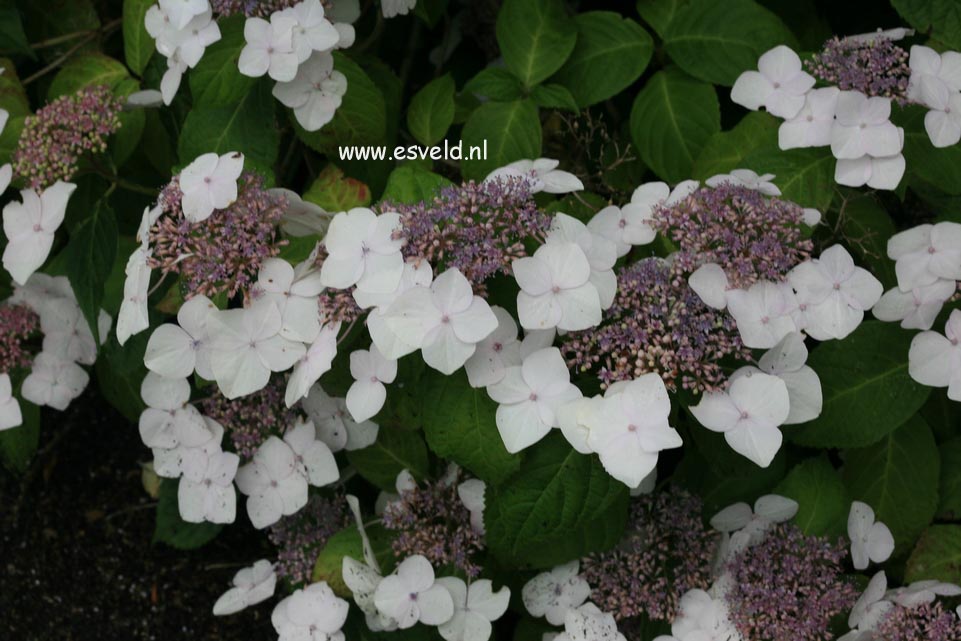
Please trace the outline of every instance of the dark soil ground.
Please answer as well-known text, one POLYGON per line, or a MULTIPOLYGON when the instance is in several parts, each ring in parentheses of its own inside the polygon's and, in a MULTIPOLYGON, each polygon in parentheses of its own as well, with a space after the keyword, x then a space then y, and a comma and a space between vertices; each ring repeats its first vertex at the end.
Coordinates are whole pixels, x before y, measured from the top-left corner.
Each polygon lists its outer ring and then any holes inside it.
POLYGON ((212 606, 239 567, 271 555, 264 535, 244 526, 226 528, 217 539, 199 551, 183 552, 152 541, 156 502, 143 490, 139 461, 150 460, 150 453, 140 442, 137 428, 111 409, 94 391, 89 391, 65 412, 44 412, 40 453, 22 479, 0 468, 0 641, 228 640, 256 641, 277 639, 269 620, 273 601, 226 618, 212 616, 212 606))

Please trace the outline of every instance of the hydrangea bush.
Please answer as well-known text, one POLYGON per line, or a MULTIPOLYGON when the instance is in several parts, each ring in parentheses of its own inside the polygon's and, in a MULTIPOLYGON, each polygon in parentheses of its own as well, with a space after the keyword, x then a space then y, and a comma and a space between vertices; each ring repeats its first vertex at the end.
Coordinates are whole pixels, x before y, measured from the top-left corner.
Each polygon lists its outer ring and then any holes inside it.
POLYGON ((825 8, 813 0, 641 0, 634 6, 553 0, 126 0, 112 3, 35 1, 1 11, 0 186, 4 193, 0 337, 0 454, 7 468, 23 471, 57 417, 93 380, 103 396, 139 430, 149 474, 160 479, 156 540, 178 548, 202 547, 227 527, 259 531, 276 553, 237 572, 210 616, 264 607, 280 640, 611 641, 949 641, 961 639, 961 173, 961 10, 954 0, 863 2, 825 8), (358 148, 387 150, 384 157, 355 154, 358 148))

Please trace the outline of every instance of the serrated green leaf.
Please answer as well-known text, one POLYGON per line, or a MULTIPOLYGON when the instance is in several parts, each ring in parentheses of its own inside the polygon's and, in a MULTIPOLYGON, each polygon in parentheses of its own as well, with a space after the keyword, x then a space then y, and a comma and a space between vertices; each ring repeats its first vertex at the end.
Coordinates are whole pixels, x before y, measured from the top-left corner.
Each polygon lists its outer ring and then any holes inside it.
POLYGON ((128 66, 137 74, 142 74, 149 60, 155 49, 155 44, 153 39, 146 30, 145 21, 145 16, 149 8, 154 4, 153 0, 124 0, 123 7, 122 24, 125 60, 128 66))
POLYGON ((156 515, 156 523, 152 542, 161 542, 180 550, 192 550, 203 546, 215 538, 222 529, 223 525, 206 522, 202 523, 189 523, 182 520, 179 513, 178 492, 178 481, 174 479, 161 479, 156 515))
MULTIPOLYGON (((312 582, 326 581, 336 594, 345 598, 351 597, 352 593, 343 581, 342 566, 344 557, 350 557, 357 561, 364 562, 363 544, 359 531, 354 524, 332 535, 317 556, 312 573, 312 582)), ((373 553, 385 574, 393 569, 394 561, 391 546, 391 534, 379 523, 372 523, 365 527, 373 553)))
POLYGON ((17 398, 23 421, 20 426, 0 431, 0 459, 10 471, 20 474, 26 471, 39 446, 40 424, 40 411, 39 407, 21 398, 17 398))
POLYGON ((921 33, 930 34, 932 38, 955 50, 961 50, 961 5, 955 0, 891 0, 891 4, 904 19, 913 27, 921 33))
POLYGON ((684 5, 688 4, 692 0, 638 0, 637 5, 637 10, 642 19, 663 39, 667 33, 670 25, 674 18, 684 5))
POLYGON ((447 74, 433 80, 422 88, 412 99, 407 112, 407 120, 408 128, 416 140, 425 146, 433 145, 443 139, 453 121, 455 108, 454 101, 455 85, 451 76, 447 74))
POLYGON ((533 88, 530 95, 533 100, 539 107, 555 109, 561 109, 574 112, 579 111, 577 103, 567 88, 562 85, 553 83, 539 85, 533 88))
POLYGON ((877 519, 889 526, 899 547, 909 545, 933 519, 938 506, 939 460, 937 446, 929 427, 921 418, 914 416, 895 431, 886 434, 880 441, 869 447, 845 451, 842 477, 852 499, 865 502, 874 509, 877 519))
POLYGON ((579 107, 584 108, 614 96, 629 86, 643 73, 651 58, 654 46, 652 37, 637 23, 614 12, 594 11, 579 14, 574 19, 577 30, 577 39, 574 51, 552 79, 568 88, 579 107))
POLYGON ((199 63, 188 74, 191 95, 195 107, 206 106, 210 107, 228 105, 241 101, 258 80, 240 73, 238 65, 240 53, 246 44, 243 33, 245 21, 243 15, 236 15, 217 22, 221 32, 221 39, 208 47, 199 63))
POLYGON ((131 423, 137 423, 141 414, 146 407, 141 396, 141 385, 147 373, 143 360, 150 332, 144 331, 133 336, 121 347, 117 342, 115 334, 111 334, 108 340, 103 346, 95 367, 98 388, 105 399, 131 423))
POLYGON ((901 426, 922 407, 931 389, 915 382, 908 374, 907 354, 913 333, 901 329, 895 324, 867 320, 845 340, 822 343, 812 351, 808 363, 820 377, 823 399, 822 415, 813 421, 784 429, 785 436, 796 443, 818 447, 862 447, 875 443, 901 426))
POLYGON ((560 68, 572 53, 577 37, 577 29, 572 19, 568 16, 562 0, 505 0, 499 11, 496 24, 496 37, 506 66, 521 82, 525 87, 530 88, 549 77, 560 68))
POLYGON ((369 205, 371 201, 371 194, 368 186, 356 179, 345 176, 342 170, 332 164, 328 164, 317 177, 303 196, 303 199, 316 204, 326 211, 335 212, 345 211, 355 207, 361 207, 369 205))
POLYGON ((742 166, 749 169, 760 169, 759 173, 775 173, 775 184, 780 188, 783 198, 794 202, 804 207, 812 207, 824 213, 830 205, 835 191, 834 172, 836 161, 828 148, 809 148, 786 150, 780 150, 775 144, 754 150, 744 160, 742 166))
POLYGON ((961 525, 932 525, 924 531, 907 562, 905 569, 905 583, 911 583, 924 580, 937 580, 954 584, 961 584, 961 525))
POLYGON ((355 467, 360 475, 381 489, 390 492, 395 491, 397 475, 403 470, 407 470, 417 479, 427 478, 429 461, 427 448, 419 432, 405 429, 381 427, 376 442, 368 447, 347 452, 348 461, 355 467))
POLYGON ((692 0, 678 9, 671 19, 664 37, 665 49, 672 60, 688 73, 710 83, 731 86, 739 75, 746 70, 756 69, 758 58, 769 49, 782 44, 797 49, 796 39, 780 18, 752 0, 692 0))
POLYGON ((542 132, 537 108, 531 100, 520 100, 511 102, 489 102, 482 105, 473 112, 465 124, 462 135, 465 156, 471 146, 486 150, 487 157, 483 159, 466 159, 462 161, 462 172, 466 178, 480 180, 493 170, 519 159, 533 159, 540 156, 542 141, 542 132))
POLYGON ((497 101, 511 101, 522 97, 524 89, 519 80, 506 69, 495 67, 490 67, 482 70, 464 85, 463 91, 468 92, 497 101))
POLYGON ((745 167, 744 161, 747 156, 758 148, 777 144, 777 133, 779 122, 774 116, 762 111, 748 113, 731 130, 715 133, 708 140, 698 155, 693 168, 692 177, 697 180, 704 180, 718 174, 728 173, 732 170, 745 167))
POLYGON ((630 117, 630 130, 632 139, 644 163, 663 179, 673 183, 690 178, 695 160, 710 137, 720 130, 720 107, 714 88, 675 69, 658 72, 650 78, 635 100, 630 117))
POLYGON ((850 500, 840 476, 825 455, 803 461, 794 467, 775 489, 775 493, 797 501, 800 507, 794 521, 805 534, 831 537, 840 536, 845 533, 850 500))
POLYGON ((105 200, 100 200, 85 220, 80 223, 65 249, 66 271, 81 310, 89 325, 95 338, 99 336, 98 318, 104 295, 104 286, 113 266, 118 246, 118 232, 115 216, 105 200))
POLYGON ((452 184, 449 180, 438 174, 431 172, 416 165, 408 163, 395 168, 390 175, 381 200, 393 203, 412 204, 431 200, 442 189, 452 184))
POLYGON ((611 548, 620 538, 626 523, 628 506, 628 489, 606 473, 596 456, 585 456, 574 451, 562 436, 554 433, 529 449, 522 470, 500 485, 489 487, 485 496, 485 520, 488 548, 502 563, 518 567, 548 568, 585 555, 611 548))
POLYGON ((909 178, 918 178, 941 191, 952 196, 961 195, 961 146, 957 145, 941 148, 936 148, 932 146, 923 124, 926 110, 920 106, 911 105, 893 113, 893 121, 904 129, 904 146, 903 153, 906 163, 906 171, 909 178))
POLYGON ((7 1, 0 8, 0 53, 7 55, 14 54, 25 55, 31 58, 35 58, 35 54, 30 47, 22 25, 20 13, 12 1, 7 1))
POLYGON ((520 468, 522 456, 508 453, 498 432, 495 419, 497 404, 491 400, 484 389, 476 389, 470 386, 462 371, 452 376, 444 376, 432 371, 423 384, 423 395, 429 402, 424 403, 423 418, 424 433, 433 452, 460 465, 482 480, 495 485, 503 481, 520 468))

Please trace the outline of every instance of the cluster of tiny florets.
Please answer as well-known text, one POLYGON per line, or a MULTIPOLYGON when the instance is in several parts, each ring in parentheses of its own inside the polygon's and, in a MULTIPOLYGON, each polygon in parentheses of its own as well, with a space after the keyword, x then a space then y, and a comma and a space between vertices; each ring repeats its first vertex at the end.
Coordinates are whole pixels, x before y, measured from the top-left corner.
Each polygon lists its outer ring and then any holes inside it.
POLYGON ((715 263, 721 266, 727 275, 731 287, 746 288, 760 280, 780 282, 792 268, 809 257, 814 243, 802 237, 800 226, 803 220, 803 209, 796 204, 779 198, 767 196, 756 190, 743 186, 725 182, 714 188, 706 187, 698 189, 686 198, 674 204, 655 208, 651 225, 679 247, 673 258, 673 267, 678 273, 689 274, 705 263, 715 263))
POLYGON ((705 525, 702 519, 703 504, 699 498, 680 488, 673 487, 636 499, 632 506, 626 535, 618 547, 610 551, 593 555, 582 561, 582 574, 592 587, 591 600, 600 608, 622 622, 644 615, 648 620, 673 621, 681 596, 691 589, 706 589, 710 584, 712 563, 718 544, 718 534, 705 525))
POLYGON ((903 104, 906 100, 906 94, 911 73, 908 63, 909 53, 888 38, 878 37, 869 40, 835 37, 825 43, 822 50, 806 63, 809 72, 820 80, 844 90, 858 91, 866 95, 891 98, 903 104))
POLYGON ((152 249, 151 268, 160 268, 164 274, 169 272, 180 275, 185 298, 201 294, 212 297, 224 291, 231 298, 240 291, 246 291, 256 280, 262 261, 278 254, 287 241, 279 239, 278 224, 288 204, 285 196, 268 192, 261 177, 246 171, 238 181, 238 197, 229 207, 217 210, 204 221, 192 223, 183 216, 181 206, 182 194, 177 176, 161 192, 159 202, 164 212, 150 230, 149 241, 152 249))
MULTIPOLYGON (((248 17, 268 18, 274 13, 292 7, 303 0, 210 0, 210 8, 215 15, 225 17, 239 14, 248 17)), ((323 2, 325 10, 329 9, 329 2, 323 2)))
POLYGON ((344 496, 327 497, 317 494, 311 497, 306 506, 293 515, 285 517, 269 528, 268 535, 270 541, 279 549, 275 568, 278 578, 283 579, 294 585, 309 584, 318 554, 332 536, 350 524, 351 519, 344 496))
POLYGON ((562 347, 569 364, 582 372, 595 370, 603 386, 622 380, 632 380, 650 371, 659 374, 670 389, 688 389, 698 392, 709 392, 722 388, 727 379, 719 361, 731 355, 746 360, 751 353, 742 344, 735 322, 729 314, 708 307, 688 285, 685 279, 673 272, 667 261, 649 257, 622 269, 618 273, 617 295, 601 326, 587 331, 569 333, 564 339, 562 347))
POLYGON ((29 306, 17 304, 0 305, 0 373, 7 373, 15 369, 28 367, 32 363, 33 355, 25 343, 38 332, 39 326, 39 317, 29 306))
POLYGON ((416 488, 404 491, 398 499, 388 504, 383 515, 383 523, 386 528, 395 532, 392 548, 396 557, 402 559, 412 555, 423 555, 436 567, 451 566, 472 577, 477 577, 481 569, 474 558, 483 548, 482 537, 471 527, 469 510, 464 506, 458 495, 457 484, 441 481, 428 483, 416 488))
POLYGON ((529 180, 518 177, 507 177, 478 183, 471 181, 444 189, 432 200, 413 205, 396 205, 385 203, 380 208, 385 211, 394 210, 401 214, 403 229, 398 235, 407 240, 403 250, 405 257, 426 259, 437 272, 457 267, 476 288, 495 274, 509 274, 512 260, 527 255, 525 239, 543 239, 550 226, 550 217, 538 209, 531 193, 529 180))
POLYGON ((780 524, 770 528, 763 541, 740 552, 726 565, 732 579, 730 588, 725 596, 731 620, 745 638, 763 641, 829 641, 834 638, 830 628, 831 619, 841 613, 849 611, 858 597, 857 588, 843 575, 843 563, 848 553, 846 545, 841 540, 833 542, 824 537, 807 536, 794 524, 780 524))
POLYGON ((230 437, 237 455, 246 460, 251 459, 261 444, 271 435, 281 435, 297 419, 297 414, 286 407, 284 400, 286 384, 285 376, 274 376, 266 386, 260 390, 236 399, 227 399, 216 387, 210 397, 203 399, 200 403, 201 413, 219 422, 230 437))
POLYGON ((61 180, 70 181, 77 172, 79 159, 85 153, 102 153, 107 149, 107 138, 120 127, 119 115, 123 102, 105 86, 85 87, 74 94, 61 96, 39 110, 35 115, 27 117, 12 161, 13 175, 36 190, 42 190, 61 180))
POLYGON ((922 604, 912 608, 895 606, 886 613, 874 630, 875 638, 885 641, 956 641, 961 638, 961 619, 954 611, 946 611, 939 601, 931 604, 922 604))

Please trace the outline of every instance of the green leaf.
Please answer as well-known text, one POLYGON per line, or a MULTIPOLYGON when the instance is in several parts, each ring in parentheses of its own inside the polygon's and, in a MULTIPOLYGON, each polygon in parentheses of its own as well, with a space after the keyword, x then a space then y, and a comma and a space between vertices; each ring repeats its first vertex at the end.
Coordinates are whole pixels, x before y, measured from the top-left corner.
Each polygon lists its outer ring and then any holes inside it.
POLYGON ((531 97, 539 107, 565 110, 575 112, 579 110, 576 101, 567 88, 559 84, 542 84, 534 87, 531 93, 531 97))
POLYGON ((664 36, 665 48, 672 60, 688 73, 710 83, 731 86, 742 72, 757 68, 758 57, 770 49, 781 44, 797 49, 796 38, 777 16, 752 0, 693 0, 680 8, 673 17, 664 36))
POLYGON ((844 239, 854 254, 874 276, 880 280, 886 290, 897 285, 894 261, 887 258, 887 240, 896 233, 896 228, 890 216, 873 194, 866 194, 852 189, 842 206, 843 216, 839 228, 844 239))
POLYGON ((506 66, 528 89, 549 77, 560 68, 572 53, 577 37, 577 30, 573 20, 568 16, 562 0, 505 0, 498 14, 496 25, 496 37, 506 66))
POLYGON ((777 487, 775 493, 797 501, 800 506, 794 521, 805 534, 831 537, 840 536, 845 533, 850 500, 840 476, 826 456, 822 456, 805 460, 794 467, 777 487))
POLYGON ((406 469, 418 479, 425 479, 428 475, 428 451, 423 439, 417 431, 401 429, 391 429, 382 427, 374 444, 365 448, 347 452, 348 461, 355 467, 360 475, 384 491, 395 492, 396 478, 401 471, 406 469))
POLYGON ((390 175, 381 200, 393 203, 412 204, 431 200, 442 189, 453 184, 447 178, 422 168, 415 164, 408 163, 395 168, 390 175))
POLYGON ((939 463, 938 450, 929 426, 920 417, 914 417, 896 430, 887 434, 877 443, 869 447, 844 451, 843 479, 852 499, 865 502, 873 508, 878 519, 889 526, 899 547, 910 544, 933 519, 938 503, 939 463))
POLYGON ((243 15, 236 15, 217 22, 221 32, 221 39, 209 46, 197 66, 189 72, 188 77, 194 106, 221 106, 233 104, 243 99, 258 80, 240 73, 238 65, 240 53, 246 44, 243 33, 245 21, 243 15))
POLYGON ((192 550, 203 546, 215 538, 222 529, 223 525, 206 522, 202 523, 189 523, 182 520, 179 513, 178 492, 178 480, 166 479, 161 479, 156 515, 156 524, 152 542, 161 542, 180 550, 192 550))
POLYGON ((522 97, 524 89, 519 80, 505 68, 490 67, 482 70, 464 85, 463 91, 472 93, 478 96, 498 101, 511 101, 522 97))
POLYGON ((328 164, 321 172, 304 195, 303 199, 312 202, 328 212, 336 212, 345 211, 355 207, 364 207, 370 204, 371 200, 370 189, 363 183, 356 179, 345 176, 342 170, 332 164, 328 164))
POLYGON ((579 107, 583 108, 605 100, 621 92, 639 78, 649 63, 654 48, 651 36, 637 23, 614 12, 596 11, 578 14, 574 19, 577 30, 577 40, 573 53, 552 79, 569 89, 579 107))
POLYGON ((940 491, 939 496, 938 518, 944 520, 961 520, 961 436, 940 444, 939 448, 941 465, 940 491))
POLYGON ((386 109, 384 95, 360 66, 341 52, 334 52, 334 68, 345 75, 348 85, 348 89, 332 120, 317 132, 307 132, 294 121, 295 130, 302 141, 315 150, 334 156, 338 147, 353 145, 373 145, 382 144, 386 135, 386 109))
POLYGON ((505 448, 496 426, 495 415, 498 405, 491 400, 484 389, 476 389, 470 386, 464 373, 460 372, 453 376, 444 376, 432 371, 422 385, 424 398, 423 423, 424 433, 433 452, 462 466, 479 478, 491 484, 498 484, 520 469, 521 455, 511 455, 505 448))
MULTIPOLYGON (((312 582, 326 581, 336 594, 345 598, 351 597, 352 593, 343 581, 342 566, 344 556, 364 563, 363 543, 357 526, 351 525, 330 537, 318 556, 313 569, 312 582)), ((391 546, 391 534, 379 523, 374 523, 364 527, 375 557, 380 565, 383 572, 389 572, 393 568, 394 562, 391 546)))
POLYGON ((104 295, 104 286, 113 266, 118 246, 118 233, 116 220, 112 211, 106 201, 100 199, 88 217, 77 228, 65 250, 66 271, 80 307, 91 328, 94 337, 99 337, 98 318, 104 295))
POLYGON ((731 130, 715 133, 707 141, 696 160, 693 168, 692 179, 704 180, 718 174, 728 173, 732 170, 744 167, 744 159, 752 152, 761 147, 777 144, 777 133, 779 122, 774 116, 762 111, 748 112, 731 130))
POLYGON ((4 54, 19 54, 35 58, 35 54, 30 47, 22 25, 20 13, 12 1, 7 1, 0 8, 0 51, 4 54))
POLYGON ((482 105, 475 110, 465 124, 462 135, 464 147, 477 147, 486 150, 487 155, 485 159, 463 159, 462 164, 462 172, 466 178, 478 180, 483 179, 490 171, 520 159, 533 159, 540 156, 542 141, 542 132, 537 108, 531 100, 520 100, 511 102, 489 102, 482 105))
POLYGON ((433 80, 422 88, 412 99, 407 112, 407 120, 408 128, 416 140, 425 146, 433 145, 444 138, 453 121, 455 108, 454 102, 455 84, 449 73, 433 80))
POLYGON ((605 472, 596 456, 585 456, 575 452, 561 435, 552 434, 528 450, 523 469, 501 485, 488 487, 484 517, 487 533, 488 548, 502 563, 517 567, 548 568, 591 553, 608 549, 617 543, 626 525, 628 502, 628 488, 605 472))
POLYGON ((0 163, 9 162, 18 143, 24 124, 25 118, 32 114, 28 98, 21 84, 12 61, 6 58, 0 58, 0 65, 6 70, 0 76, 0 107, 8 112, 9 118, 0 135, 0 163))
POLYGON ((38 448, 40 431, 40 411, 39 407, 19 397, 18 401, 20 406, 23 422, 20 426, 0 431, 0 459, 7 468, 13 472, 20 474, 25 472, 38 448))
POLYGON ((775 184, 781 189, 782 197, 795 202, 803 207, 811 207, 823 212, 830 206, 835 187, 834 172, 836 161, 828 148, 807 148, 787 150, 780 150, 775 143, 753 151, 744 160, 742 166, 751 169, 761 168, 761 172, 775 173, 775 184))
POLYGON ((956 584, 961 583, 961 525, 932 525, 924 531, 907 562, 905 569, 905 583, 925 580, 937 580, 956 584))
POLYGON ((179 137, 178 152, 181 162, 186 164, 202 154, 210 152, 221 154, 232 152, 242 152, 245 156, 245 169, 253 167, 268 176, 273 176, 273 166, 277 159, 279 143, 279 134, 274 117, 274 100, 271 94, 271 82, 265 78, 258 81, 252 90, 241 99, 231 104, 215 106, 203 106, 192 109, 188 114, 179 137))
POLYGON ((137 423, 141 414, 146 407, 142 399, 140 389, 147 372, 143 359, 150 332, 145 331, 129 338, 121 348, 113 332, 103 346, 95 367, 98 388, 105 399, 131 423, 137 423))
POLYGON ((961 49, 961 5, 955 0, 891 0, 891 4, 907 22, 921 33, 930 34, 933 39, 955 50, 961 49))
POLYGON ((785 436, 796 443, 818 447, 861 447, 875 443, 898 428, 920 409, 930 393, 930 389, 915 382, 908 374, 907 354, 913 333, 901 329, 895 324, 867 320, 845 340, 822 343, 812 351, 808 364, 820 377, 823 397, 823 409, 820 417, 811 422, 785 429, 785 436))
POLYGON ((677 70, 660 71, 650 78, 635 100, 630 117, 630 130, 632 139, 642 159, 660 178, 673 183, 690 178, 695 160, 710 137, 720 130, 720 107, 714 88, 710 85, 696 80, 677 70))
POLYGON ((637 11, 644 21, 663 39, 667 33, 671 23, 682 6, 691 0, 638 0, 637 5, 637 11))
MULTIPOLYGON (((30 0, 16 2, 22 18, 29 42, 39 42, 83 32, 90 32, 101 28, 101 23, 92 0, 30 0)), ((45 62, 52 62, 72 52, 79 55, 96 52, 101 44, 98 38, 69 38, 57 44, 39 50, 39 56, 45 62)))
POLYGON ((123 31, 124 53, 127 64, 135 73, 142 74, 155 48, 154 40, 147 31, 145 25, 145 16, 149 8, 154 4, 153 0, 124 0, 123 5, 123 31))
POLYGON ((902 110, 894 112, 892 120, 904 129, 904 145, 903 154, 905 158, 907 175, 911 178, 918 178, 932 186, 952 196, 961 195, 961 146, 955 145, 943 148, 933 147, 923 125, 926 110, 919 106, 908 106, 902 110))

